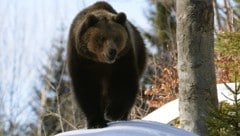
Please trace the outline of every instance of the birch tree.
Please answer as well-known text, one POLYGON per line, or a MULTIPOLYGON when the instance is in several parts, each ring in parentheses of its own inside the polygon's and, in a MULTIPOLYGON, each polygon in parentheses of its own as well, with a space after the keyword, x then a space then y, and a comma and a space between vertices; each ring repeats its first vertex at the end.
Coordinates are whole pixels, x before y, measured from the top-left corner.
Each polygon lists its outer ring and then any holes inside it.
POLYGON ((194 132, 200 135, 206 135, 207 133, 206 121, 205 119, 208 115, 209 108, 212 107, 217 106, 218 102, 217 97, 216 84, 216 80, 214 64, 214 33, 213 35, 214 27, 214 17, 213 9, 212 0, 177 0, 176 4, 177 10, 177 34, 178 56, 178 65, 179 87, 179 99, 180 121, 180 126, 185 129, 189 131, 194 132))

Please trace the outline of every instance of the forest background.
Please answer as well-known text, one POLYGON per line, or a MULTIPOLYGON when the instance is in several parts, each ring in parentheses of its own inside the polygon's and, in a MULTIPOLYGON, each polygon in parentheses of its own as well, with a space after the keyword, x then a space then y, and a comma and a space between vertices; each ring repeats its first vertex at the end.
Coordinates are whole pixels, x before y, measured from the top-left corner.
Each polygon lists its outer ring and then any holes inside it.
MULTIPOLYGON (((69 79, 65 67, 65 62, 66 44, 69 26, 73 18, 82 8, 87 6, 95 1, 73 1, 74 4, 68 4, 64 1, 46 2, 48 1, 36 2, 29 0, 23 3, 14 0, 14 5, 6 0, 0 0, 0 15, 2 18, 0 22, 0 107, 0 135, 52 135, 64 131, 80 128, 84 126, 84 118, 74 102, 69 85, 69 79), (54 24, 55 27, 49 28, 50 24, 54 24), (27 13, 32 10, 33 12, 27 13)), ((177 98, 178 92, 178 80, 176 67, 177 59, 176 32, 176 8, 174 0, 141 0, 142 4, 137 4, 131 1, 137 7, 135 11, 130 5, 129 1, 120 3, 113 0, 108 1, 119 11, 126 12, 132 22, 137 25, 143 36, 149 50, 148 59, 148 67, 141 82, 142 84, 140 93, 131 114, 131 119, 140 119, 155 109, 172 100, 177 98), (140 13, 140 17, 135 16, 140 13)), ((239 65, 240 61, 238 39, 240 39, 239 30, 240 0, 214 0, 215 18, 215 33, 216 49, 215 54, 217 82, 221 83, 239 81, 239 65)))

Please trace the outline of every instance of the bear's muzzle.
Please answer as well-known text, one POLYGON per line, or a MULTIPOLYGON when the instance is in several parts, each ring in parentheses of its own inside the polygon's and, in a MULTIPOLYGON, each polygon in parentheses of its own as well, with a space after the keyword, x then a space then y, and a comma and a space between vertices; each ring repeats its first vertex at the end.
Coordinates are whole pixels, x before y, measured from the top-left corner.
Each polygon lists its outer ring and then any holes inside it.
POLYGON ((108 53, 108 56, 107 56, 110 61, 111 61, 115 60, 117 53, 116 49, 110 49, 108 53))

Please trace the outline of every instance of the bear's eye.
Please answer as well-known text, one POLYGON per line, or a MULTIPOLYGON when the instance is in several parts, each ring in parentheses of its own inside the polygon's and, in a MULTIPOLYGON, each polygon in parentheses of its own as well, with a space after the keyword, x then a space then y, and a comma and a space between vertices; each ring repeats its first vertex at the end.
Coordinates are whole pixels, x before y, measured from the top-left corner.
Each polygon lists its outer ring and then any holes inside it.
POLYGON ((99 42, 101 42, 105 41, 106 38, 102 35, 100 35, 98 39, 99 42))
POLYGON ((114 38, 114 41, 117 43, 119 43, 121 38, 119 38, 118 36, 114 38))

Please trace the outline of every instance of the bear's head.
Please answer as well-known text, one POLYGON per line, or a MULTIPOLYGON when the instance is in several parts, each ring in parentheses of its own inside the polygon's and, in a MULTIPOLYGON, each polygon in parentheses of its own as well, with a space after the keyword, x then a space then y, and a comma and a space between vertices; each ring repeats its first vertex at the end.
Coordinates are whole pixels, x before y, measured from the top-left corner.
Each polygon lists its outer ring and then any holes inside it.
POLYGON ((88 57, 87 58, 97 62, 110 64, 114 63, 121 53, 126 47, 127 40, 128 38, 128 34, 126 28, 124 27, 127 20, 126 15, 123 13, 113 14, 105 12, 98 12, 100 13, 91 14, 87 16, 81 27, 77 37, 78 41, 77 49, 84 54, 82 56, 88 57))

